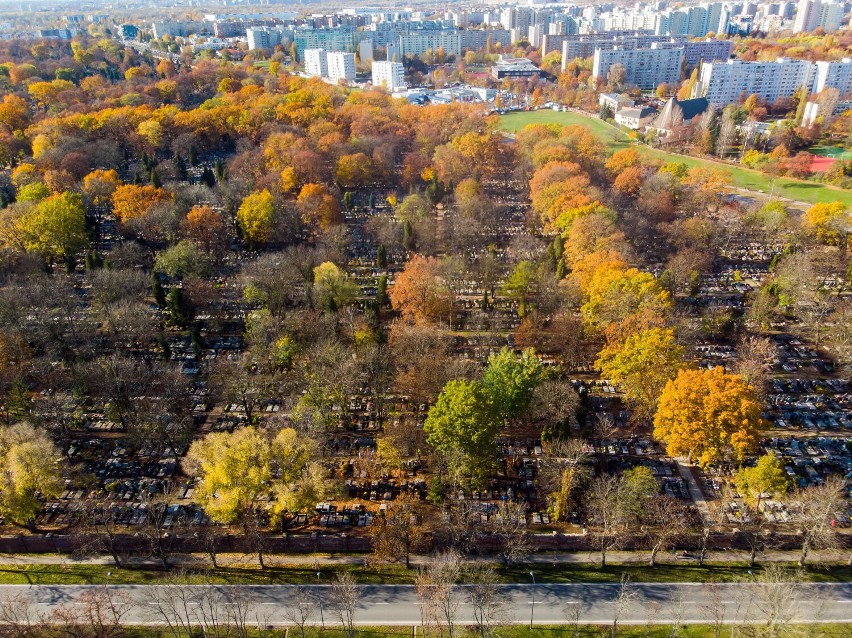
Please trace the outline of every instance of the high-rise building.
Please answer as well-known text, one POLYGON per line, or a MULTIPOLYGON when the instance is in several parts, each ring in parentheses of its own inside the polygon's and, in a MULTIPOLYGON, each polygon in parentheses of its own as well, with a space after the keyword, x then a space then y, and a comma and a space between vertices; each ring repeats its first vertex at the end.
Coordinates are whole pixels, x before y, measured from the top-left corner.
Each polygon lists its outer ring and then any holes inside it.
POLYGON ((840 29, 845 10, 846 5, 841 3, 822 3, 820 9, 820 13, 817 26, 821 27, 827 32, 832 32, 840 29))
POLYGON ((372 68, 372 82, 374 86, 382 87, 391 92, 395 91, 406 86, 404 79, 404 68, 402 64, 398 62, 386 61, 374 61, 372 68))
POLYGON ((343 80, 347 82, 354 82, 356 73, 355 64, 355 57, 353 53, 339 52, 329 52, 326 54, 327 66, 327 76, 330 80, 335 81, 343 80))
POLYGON ((680 80, 680 71, 684 53, 684 48, 667 49, 656 48, 627 50, 618 48, 608 50, 596 49, 594 55, 592 76, 606 79, 612 67, 618 63, 625 68, 625 82, 646 90, 653 89, 662 83, 673 84, 680 80))
POLYGON ((717 109, 753 94, 768 102, 773 102, 780 98, 791 98, 801 86, 811 88, 816 67, 808 61, 779 58, 773 62, 750 62, 739 60, 730 60, 724 63, 706 63, 702 64, 696 91, 696 97, 704 96, 717 109))
POLYGON ((821 11, 821 0, 799 0, 797 7, 796 15, 793 28, 793 32, 810 32, 818 27, 821 11))
POLYGON ((834 88, 838 90, 841 97, 846 96, 852 92, 852 58, 845 58, 841 61, 832 62, 824 61, 819 61, 815 63, 816 70, 813 85, 811 89, 813 93, 818 93, 827 88, 834 88))
POLYGON ((327 59, 325 50, 320 48, 305 49, 303 55, 306 74, 313 77, 328 77, 328 72, 327 59))

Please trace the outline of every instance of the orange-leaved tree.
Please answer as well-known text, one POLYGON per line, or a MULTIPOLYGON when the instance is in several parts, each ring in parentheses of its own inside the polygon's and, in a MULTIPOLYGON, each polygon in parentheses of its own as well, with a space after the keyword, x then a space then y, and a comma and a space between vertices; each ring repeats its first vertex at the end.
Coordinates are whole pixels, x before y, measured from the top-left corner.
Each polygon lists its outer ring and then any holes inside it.
POLYGON ((449 313, 451 309, 452 297, 450 292, 440 276, 440 265, 437 259, 414 255, 406 264, 403 270, 396 278, 390 293, 390 298, 393 308, 399 312, 406 321, 413 322, 434 321, 449 313))
POLYGON ((715 462, 731 458, 740 460, 748 453, 754 450, 765 424, 761 416, 761 409, 753 389, 738 375, 727 373, 720 367, 708 370, 680 370, 676 378, 668 382, 662 392, 654 419, 654 436, 665 442, 668 453, 673 456, 688 456, 704 468, 715 462))

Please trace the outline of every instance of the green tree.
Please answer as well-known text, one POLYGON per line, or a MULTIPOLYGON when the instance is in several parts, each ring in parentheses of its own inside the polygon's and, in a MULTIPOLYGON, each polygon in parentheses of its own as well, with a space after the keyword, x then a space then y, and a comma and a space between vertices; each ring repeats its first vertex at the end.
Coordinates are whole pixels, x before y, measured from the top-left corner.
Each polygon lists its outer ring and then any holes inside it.
POLYGON ((38 203, 33 209, 18 220, 19 232, 26 250, 39 253, 47 260, 52 262, 58 259, 70 259, 88 244, 85 226, 85 211, 80 194, 64 192, 46 198, 38 203))
POLYGON ((269 190, 265 189, 262 192, 249 194, 243 201, 237 212, 237 222, 250 247, 256 244, 269 241, 274 226, 275 214, 273 197, 269 190))
POLYGON ((50 438, 43 432, 37 430, 28 424, 22 423, 0 430, 0 515, 8 521, 34 529, 35 517, 41 509, 43 500, 54 498, 60 494, 64 486, 61 470, 61 454, 50 438))
POLYGON ((537 278, 537 273, 535 265, 529 261, 520 261, 509 276, 501 289, 501 294, 518 303, 518 313, 522 318, 526 313, 527 303, 534 291, 537 278))
POLYGON ((496 456, 496 437, 501 425, 495 415, 490 395, 482 383, 462 380, 452 380, 445 385, 436 402, 430 409, 424 424, 428 442, 453 460, 454 469, 464 476, 481 483, 489 469, 493 467, 496 456))
POLYGON ((332 309, 337 309, 352 302, 357 294, 357 286, 347 277, 345 273, 332 262, 324 262, 314 268, 314 298, 320 307, 332 309))
POLYGON ((504 346, 499 353, 490 355, 482 382, 491 399, 495 414, 502 419, 517 418, 524 414, 528 409, 535 389, 544 378, 544 367, 533 349, 526 349, 519 358, 508 348, 504 346))
POLYGON ((760 500, 764 497, 773 498, 777 495, 785 493, 788 487, 788 481, 782 465, 776 457, 770 453, 759 458, 755 466, 740 468, 735 476, 734 481, 738 491, 745 499, 756 500, 755 509, 759 511, 760 500))
POLYGON ((154 272, 166 274, 169 278, 202 277, 209 271, 210 262, 207 256, 201 249, 196 242, 189 240, 181 240, 178 244, 158 253, 154 265, 154 272))

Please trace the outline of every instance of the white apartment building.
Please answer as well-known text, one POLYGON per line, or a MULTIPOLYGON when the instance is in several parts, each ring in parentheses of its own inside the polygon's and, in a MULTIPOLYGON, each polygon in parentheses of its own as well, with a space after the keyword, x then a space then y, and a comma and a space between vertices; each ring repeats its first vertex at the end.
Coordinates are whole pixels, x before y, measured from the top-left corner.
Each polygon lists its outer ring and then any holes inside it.
POLYGON ((653 89, 662 83, 674 84, 680 80, 681 65, 684 54, 683 48, 667 49, 657 48, 628 50, 618 48, 610 50, 595 49, 592 76, 606 78, 612 66, 620 63, 626 70, 626 82, 647 90, 653 89))
POLYGON ((820 19, 821 9, 821 0, 799 0, 796 13, 793 30, 795 32, 810 32, 817 28, 820 19))
POLYGON ((842 3, 822 3, 820 9, 820 14, 818 22, 818 26, 822 27, 827 32, 838 31, 841 27, 846 5, 842 3))
POLYGON ((812 93, 816 94, 827 88, 834 88, 839 91, 841 98, 846 96, 852 92, 852 58, 845 58, 841 61, 837 62, 819 61, 815 63, 816 70, 812 89, 812 93))
POLYGON ((372 84, 378 87, 382 87, 391 92, 393 92, 406 86, 404 79, 404 68, 402 63, 389 61, 374 61, 372 67, 372 84))
POLYGON ((342 80, 349 82, 353 82, 356 76, 355 57, 353 53, 339 52, 328 52, 326 56, 328 77, 331 80, 336 82, 342 80))
POLYGON ((780 98, 789 98, 802 86, 811 88, 816 66, 808 61, 779 58, 773 62, 749 62, 738 60, 730 60, 724 63, 702 63, 698 84, 696 86, 696 97, 704 96, 717 109, 731 103, 737 103, 741 97, 755 94, 765 101, 772 102, 780 98))
POLYGON ((281 30, 267 27, 253 27, 246 30, 248 45, 250 50, 262 49, 272 51, 276 45, 281 44, 284 35, 281 30))
POLYGON ((305 72, 308 76, 317 77, 328 77, 328 72, 327 59, 325 50, 321 48, 313 48, 309 49, 305 49, 303 56, 304 58, 305 72))

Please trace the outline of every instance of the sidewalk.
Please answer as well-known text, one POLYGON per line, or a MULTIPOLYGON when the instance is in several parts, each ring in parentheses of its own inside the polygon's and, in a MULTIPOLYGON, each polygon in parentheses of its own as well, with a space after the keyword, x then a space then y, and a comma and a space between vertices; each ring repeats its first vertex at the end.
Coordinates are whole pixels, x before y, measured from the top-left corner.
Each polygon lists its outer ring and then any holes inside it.
MULTIPOLYGON (((369 555, 364 554, 316 555, 292 555, 270 554, 264 556, 264 562, 269 566, 329 566, 349 564, 363 564, 369 555)), ((113 565, 113 560, 109 556, 75 559, 67 555, 53 554, 34 555, 0 554, 0 566, 52 564, 77 565, 113 565)), ((598 553, 584 551, 573 553, 539 553, 528 556, 523 562, 529 564, 557 565, 562 564, 596 564, 599 559, 598 553)), ((648 563, 650 551, 616 551, 607 553, 607 564, 636 565, 641 566, 648 563)), ((706 562, 717 564, 746 563, 749 559, 749 552, 745 550, 708 551, 706 562)), ((809 563, 837 563, 850 561, 850 553, 835 550, 825 551, 810 551, 809 563)), ((220 567, 243 565, 257 561, 255 554, 217 554, 217 561, 220 567)), ((798 551, 778 551, 772 550, 759 555, 758 562, 796 562, 800 556, 798 551)), ((209 556, 202 554, 174 555, 170 560, 174 565, 210 565, 209 556)), ((698 561, 677 559, 671 551, 658 555, 658 563, 693 565, 698 561)), ((121 561, 126 566, 145 566, 160 567, 159 561, 129 557, 121 561)), ((429 555, 411 556, 412 566, 426 565, 432 560, 429 555)), ((470 562, 483 561, 488 562, 499 561, 498 557, 471 557, 470 562)))

